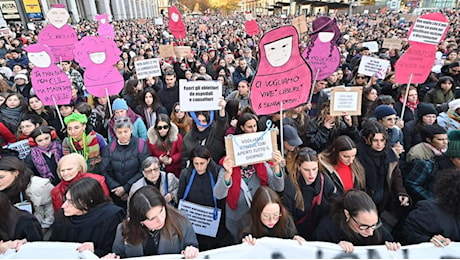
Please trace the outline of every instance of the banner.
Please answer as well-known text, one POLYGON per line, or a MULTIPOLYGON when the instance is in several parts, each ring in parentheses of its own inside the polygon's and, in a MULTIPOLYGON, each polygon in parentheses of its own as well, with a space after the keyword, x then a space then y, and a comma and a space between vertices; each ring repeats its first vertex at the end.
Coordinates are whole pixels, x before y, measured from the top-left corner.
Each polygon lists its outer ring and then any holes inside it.
POLYGON ((95 254, 87 250, 80 253, 77 251, 77 247, 81 245, 80 243, 60 242, 28 242, 21 246, 19 251, 17 252, 13 249, 9 249, 4 255, 0 255, 0 259, 99 259, 95 254))
POLYGON ((181 105, 181 111, 208 111, 219 110, 221 109, 218 104, 221 96, 222 96, 222 86, 221 82, 215 81, 193 81, 179 80, 179 101, 181 105))
POLYGON ((143 79, 147 77, 150 77, 161 76, 161 69, 159 63, 159 59, 157 58, 153 58, 151 59, 147 59, 135 61, 135 67, 138 79, 143 79))
POLYGON ((267 130, 264 132, 260 132, 244 134, 234 135, 229 135, 225 137, 225 147, 228 155, 235 162, 235 166, 248 165, 267 161, 272 159, 272 153, 277 150, 277 130, 273 129, 271 130, 267 130))

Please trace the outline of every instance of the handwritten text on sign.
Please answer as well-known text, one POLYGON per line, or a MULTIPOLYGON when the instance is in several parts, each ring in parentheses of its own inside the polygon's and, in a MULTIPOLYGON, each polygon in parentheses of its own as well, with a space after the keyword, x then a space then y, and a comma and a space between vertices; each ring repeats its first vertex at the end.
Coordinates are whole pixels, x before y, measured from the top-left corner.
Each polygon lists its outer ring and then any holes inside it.
POLYGON ((447 28, 449 24, 448 23, 432 20, 418 18, 413 28, 408 40, 423 43, 437 45, 441 39, 444 34, 444 32, 447 28))
POLYGON ((57 105, 61 105, 68 104, 70 101, 72 93, 70 81, 64 73, 64 72, 56 67, 55 70, 40 69, 38 68, 33 70, 31 76, 34 90, 39 98, 42 100, 43 104, 48 106, 53 105, 55 101, 57 105))
POLYGON ((389 64, 390 66, 390 62, 391 61, 382 59, 374 58, 370 56, 363 56, 360 63, 358 71, 358 73, 363 74, 367 76, 372 76, 376 75, 379 79, 383 79, 385 77, 389 64))
POLYGON ((161 69, 159 63, 159 59, 155 58, 151 59, 150 59, 135 61, 135 66, 138 80, 139 79, 143 79, 149 77, 161 76, 161 69))
POLYGON ((252 133, 232 136, 233 140, 233 152, 235 160, 235 165, 238 166, 247 164, 251 164, 272 159, 273 148, 271 134, 262 132, 258 132, 256 133, 252 133))
POLYGON ((214 208, 204 206, 184 200, 180 200, 178 207, 178 209, 185 213, 190 221, 193 227, 194 231, 198 234, 212 237, 216 237, 219 225, 221 215, 221 211, 219 208, 217 218, 215 221, 213 218, 214 208))
POLYGON ((218 106, 219 100, 222 95, 222 84, 217 81, 193 81, 179 80, 179 101, 181 105, 181 111, 205 111, 220 110, 220 107, 218 106))
POLYGON ((362 87, 334 87, 331 92, 331 103, 330 114, 333 116, 339 115, 343 115, 344 111, 348 115, 361 115, 362 91, 362 87))

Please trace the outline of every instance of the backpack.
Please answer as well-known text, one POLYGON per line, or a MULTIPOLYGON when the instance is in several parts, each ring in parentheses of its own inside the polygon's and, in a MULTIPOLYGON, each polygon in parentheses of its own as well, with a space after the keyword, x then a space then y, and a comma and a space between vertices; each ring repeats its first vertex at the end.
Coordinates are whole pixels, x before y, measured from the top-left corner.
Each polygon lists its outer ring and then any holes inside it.
MULTIPOLYGON (((145 143, 144 143, 143 139, 139 138, 138 139, 138 150, 139 154, 141 154, 143 150, 144 146, 145 143)), ((110 148, 109 149, 110 153, 114 152, 116 147, 117 141, 115 140, 110 144, 110 148)))

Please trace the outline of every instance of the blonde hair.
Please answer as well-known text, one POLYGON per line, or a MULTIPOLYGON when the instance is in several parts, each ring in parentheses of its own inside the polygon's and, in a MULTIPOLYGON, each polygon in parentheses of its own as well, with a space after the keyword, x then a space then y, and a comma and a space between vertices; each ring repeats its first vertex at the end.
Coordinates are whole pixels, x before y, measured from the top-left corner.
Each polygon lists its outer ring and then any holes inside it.
POLYGON ((81 155, 77 153, 69 153, 71 154, 64 155, 59 161, 57 165, 57 173, 60 178, 60 169, 66 164, 70 162, 74 162, 80 169, 83 172, 81 173, 86 173, 87 171, 87 164, 85 158, 81 155))

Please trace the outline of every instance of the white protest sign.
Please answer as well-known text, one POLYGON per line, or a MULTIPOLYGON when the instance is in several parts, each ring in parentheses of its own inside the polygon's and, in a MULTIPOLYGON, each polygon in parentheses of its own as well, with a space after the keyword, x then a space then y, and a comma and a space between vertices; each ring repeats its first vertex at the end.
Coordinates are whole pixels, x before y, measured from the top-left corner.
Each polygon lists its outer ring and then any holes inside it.
POLYGON ((437 21, 420 18, 418 18, 415 23, 409 38, 408 40, 428 44, 437 45, 440 41, 443 35, 449 24, 444 22, 437 21))
POLYGON ((267 130, 269 131, 227 136, 225 139, 225 144, 227 155, 231 157, 235 163, 235 166, 238 166, 252 164, 267 161, 272 159, 272 153, 277 150, 277 146, 276 139, 277 130, 267 130))
POLYGON ((193 81, 179 80, 179 101, 181 105, 181 111, 208 111, 219 110, 221 109, 218 105, 220 98, 222 95, 222 84, 217 81, 193 81))
POLYGON ((344 111, 348 115, 361 115, 362 91, 362 87, 336 87, 331 90, 330 115, 335 116, 343 115, 344 111))
POLYGON ((12 249, 8 250, 4 255, 0 255, 0 259, 100 259, 96 255, 88 250, 86 250, 80 253, 77 249, 82 243, 60 242, 28 242, 20 247, 19 251, 12 249))
POLYGON ((147 59, 135 61, 135 66, 138 80, 139 79, 143 79, 147 77, 150 77, 161 76, 161 70, 158 58, 154 58, 150 59, 147 59))
POLYGON ((217 219, 215 221, 213 217, 214 215, 214 208, 201 205, 184 200, 180 200, 178 207, 178 209, 185 213, 190 221, 193 227, 194 231, 198 234, 212 237, 216 237, 218 229, 221 216, 221 211, 222 210, 218 209, 217 219))
POLYGON ((155 21, 155 25, 163 25, 163 19, 161 18, 155 18, 154 23, 155 21))
POLYGON ((18 152, 19 154, 19 159, 24 159, 30 152, 30 147, 29 143, 27 139, 6 145, 5 147, 18 152))
POLYGON ((372 76, 376 75, 379 79, 383 79, 385 77, 389 64, 390 66, 390 61, 388 60, 376 58, 367 55, 362 57, 358 70, 358 73, 363 74, 367 76, 372 76))
POLYGON ((371 52, 376 53, 379 51, 378 43, 375 41, 372 41, 368 42, 364 42, 362 43, 362 47, 368 47, 371 52))

